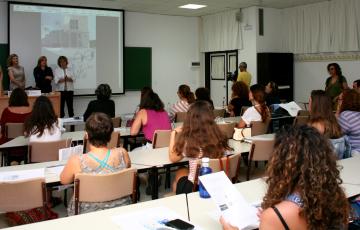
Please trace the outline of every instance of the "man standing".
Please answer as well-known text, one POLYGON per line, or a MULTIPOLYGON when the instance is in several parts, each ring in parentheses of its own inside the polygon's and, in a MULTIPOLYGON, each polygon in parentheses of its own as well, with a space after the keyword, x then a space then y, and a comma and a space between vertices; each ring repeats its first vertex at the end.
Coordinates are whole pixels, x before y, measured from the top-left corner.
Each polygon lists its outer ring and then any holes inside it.
POLYGON ((237 78, 237 81, 242 81, 250 87, 251 81, 252 76, 251 75, 248 71, 247 73, 247 66, 246 62, 241 62, 239 65, 239 69, 240 71, 237 78))

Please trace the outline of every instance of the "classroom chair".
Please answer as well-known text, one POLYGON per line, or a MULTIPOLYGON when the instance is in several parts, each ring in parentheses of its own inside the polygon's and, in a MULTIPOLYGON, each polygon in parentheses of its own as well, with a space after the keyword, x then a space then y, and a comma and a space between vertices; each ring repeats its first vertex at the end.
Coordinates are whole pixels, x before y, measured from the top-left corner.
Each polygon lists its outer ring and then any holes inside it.
POLYGON ((240 116, 242 116, 249 107, 250 106, 242 106, 241 109, 240 116))
POLYGON ((72 138, 69 139, 65 139, 56 141, 40 142, 30 142, 28 148, 28 153, 30 161, 30 163, 46 162, 53 161, 58 161, 59 159, 59 149, 71 147, 72 138))
POLYGON ((270 119, 266 119, 268 120, 264 122, 260 121, 252 121, 250 125, 251 129, 251 136, 255 136, 264 134, 268 133, 269 126, 270 122, 270 119))
POLYGON ((15 138, 19 136, 24 136, 24 123, 6 123, 5 126, 5 134, 7 138, 11 139, 15 138))
POLYGON ((247 172, 246 177, 248 181, 250 179, 250 175, 252 164, 252 162, 263 161, 268 161, 272 155, 274 148, 274 144, 275 140, 252 140, 251 148, 250 150, 248 163, 247 168, 247 172))
MULTIPOLYGON (((46 208, 46 187, 44 178, 33 178, 35 179, 24 180, 12 182, 0 182, 0 189, 1 193, 0 200, 0 212, 11 212, 22 211, 40 207, 46 208)), ((47 212, 44 213, 47 215, 47 212)))
POLYGON ((306 110, 299 110, 297 115, 294 120, 293 123, 294 126, 306 125, 309 121, 310 117, 310 112, 306 110))
POLYGON ((122 198, 127 196, 131 196, 132 202, 136 204, 137 198, 137 181, 136 183, 137 177, 136 169, 132 168, 128 168, 118 172, 107 174, 92 174, 80 173, 75 176, 75 183, 74 181, 75 190, 74 194, 75 200, 75 215, 79 215, 79 202, 104 202, 122 198))
MULTIPOLYGON (((238 154, 233 154, 228 156, 217 159, 210 159, 209 164, 210 168, 211 168, 213 173, 216 172, 224 171, 231 181, 234 183, 238 182, 238 173, 240 168, 241 158, 241 154, 237 153, 238 154)), ((198 160, 198 163, 196 171, 193 189, 193 191, 197 191, 198 184, 199 180, 198 178, 199 176, 199 172, 201 165, 201 160, 202 159, 198 160)))
POLYGON ((175 122, 184 122, 186 118, 187 114, 187 112, 176 112, 175 117, 175 122))
POLYGON ((113 127, 116 128, 121 127, 121 123, 122 121, 121 117, 113 117, 115 118, 110 118, 112 119, 113 127))
POLYGON ((225 114, 226 110, 224 109, 215 109, 213 110, 214 118, 220 117, 223 118, 225 117, 225 114))
POLYGON ((153 139, 152 141, 152 145, 154 149, 157 148, 168 147, 170 142, 170 140, 171 130, 156 130, 154 133, 153 139))
MULTIPOLYGON (((111 138, 107 145, 107 148, 111 149, 116 148, 120 146, 120 133, 119 131, 115 131, 111 133, 111 138)), ((89 150, 89 144, 88 140, 84 137, 84 141, 83 142, 84 144, 83 153, 87 153, 89 150)))
POLYGON ((232 123, 217 124, 219 128, 225 135, 228 139, 229 139, 233 138, 234 130, 234 129, 236 125, 236 123, 230 122, 232 123))

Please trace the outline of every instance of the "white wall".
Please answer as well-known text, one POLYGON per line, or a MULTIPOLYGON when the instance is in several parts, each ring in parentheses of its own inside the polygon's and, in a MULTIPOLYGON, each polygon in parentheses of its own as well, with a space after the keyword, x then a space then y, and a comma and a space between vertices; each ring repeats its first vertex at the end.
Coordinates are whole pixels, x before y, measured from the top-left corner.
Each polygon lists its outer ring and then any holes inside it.
MULTIPOLYGON (((187 84, 193 89, 197 88, 202 80, 200 77, 200 68, 191 68, 191 61, 200 61, 199 44, 199 19, 196 17, 186 17, 146 14, 131 12, 125 12, 125 46, 148 47, 152 47, 152 85, 155 91, 158 92, 165 105, 176 102, 177 98, 177 87, 181 84, 187 84)), ((127 92, 123 95, 119 96, 113 96, 116 106, 116 114, 130 113, 134 111, 139 102, 140 92, 127 92)), ((0 43, 7 43, 7 4, 4 2, 0 2, 0 43)), ((84 112, 88 103, 94 97, 76 97, 74 100, 74 109, 76 115, 82 115, 84 112)), ((141 68, 141 62, 138 67, 141 68)))
POLYGON ((343 75, 346 77, 349 87, 352 87, 352 82, 357 79, 360 79, 360 73, 359 68, 360 64, 360 60, 356 61, 332 61, 331 60, 324 62, 295 62, 295 71, 294 69, 295 81, 294 83, 295 87, 295 92, 294 96, 296 101, 307 102, 309 97, 312 90, 319 89, 325 89, 325 82, 328 76, 327 70, 326 68, 329 63, 333 62, 337 62, 341 66, 343 75))

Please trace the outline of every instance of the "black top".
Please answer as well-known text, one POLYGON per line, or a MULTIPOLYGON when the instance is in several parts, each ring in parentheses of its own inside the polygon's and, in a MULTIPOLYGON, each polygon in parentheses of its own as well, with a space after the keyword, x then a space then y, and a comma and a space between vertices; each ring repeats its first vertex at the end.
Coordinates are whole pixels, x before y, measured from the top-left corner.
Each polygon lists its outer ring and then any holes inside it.
POLYGON ((43 70, 38 66, 36 67, 35 67, 33 72, 36 83, 36 87, 40 89, 42 93, 48 93, 52 91, 51 80, 45 79, 46 76, 51 76, 53 80, 53 72, 51 68, 49 67, 45 67, 45 69, 43 70))
POLYGON ((238 98, 233 98, 230 102, 230 104, 234 107, 233 111, 234 111, 235 116, 240 116, 241 110, 242 107, 245 106, 252 106, 251 102, 249 100, 238 98))
POLYGON ((271 94, 266 94, 266 105, 269 106, 275 104, 280 104, 280 99, 277 95, 271 94))
POLYGON ((90 101, 86 110, 84 114, 84 121, 88 120, 87 119, 92 113, 97 112, 101 112, 106 114, 110 117, 112 118, 115 117, 115 105, 114 101, 109 99, 110 100, 96 100, 90 101))

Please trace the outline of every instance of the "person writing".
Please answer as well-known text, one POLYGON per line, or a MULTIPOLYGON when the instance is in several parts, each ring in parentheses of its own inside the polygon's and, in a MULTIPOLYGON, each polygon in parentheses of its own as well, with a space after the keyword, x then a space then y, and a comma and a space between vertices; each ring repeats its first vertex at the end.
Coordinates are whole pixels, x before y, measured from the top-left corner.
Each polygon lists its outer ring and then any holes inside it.
POLYGON ((52 69, 48 66, 47 65, 47 59, 45 56, 41 56, 38 60, 37 65, 34 69, 33 72, 36 84, 36 87, 40 89, 42 93, 48 93, 52 91, 52 87, 51 83, 53 79, 54 78, 52 69))
POLYGON ((12 54, 8 57, 7 62, 8 70, 8 74, 10 81, 10 90, 17 88, 25 89, 25 74, 24 69, 23 67, 19 65, 19 61, 18 56, 17 54, 12 54))
MULTIPOLYGON (((321 135, 316 129, 308 126, 294 127, 287 126, 282 128, 275 138, 274 152, 268 163, 266 173, 267 192, 264 197, 261 205, 262 209, 259 214, 260 221, 259 230, 295 229, 299 230, 314 229, 324 230, 331 229, 347 229, 349 214, 349 205, 346 197, 341 185, 340 173, 337 167, 336 158, 331 145, 326 138, 321 135)), ((232 226, 222 218, 220 220, 224 230, 236 230, 237 228, 232 226)))
POLYGON ((60 56, 57 63, 58 65, 54 72, 54 79, 57 87, 57 91, 59 91, 61 95, 61 101, 60 105, 61 107, 60 116, 62 119, 65 115, 65 102, 67 105, 69 118, 74 116, 73 101, 74 88, 73 84, 74 80, 74 75, 72 71, 68 66, 68 61, 67 57, 63 56, 60 56))

